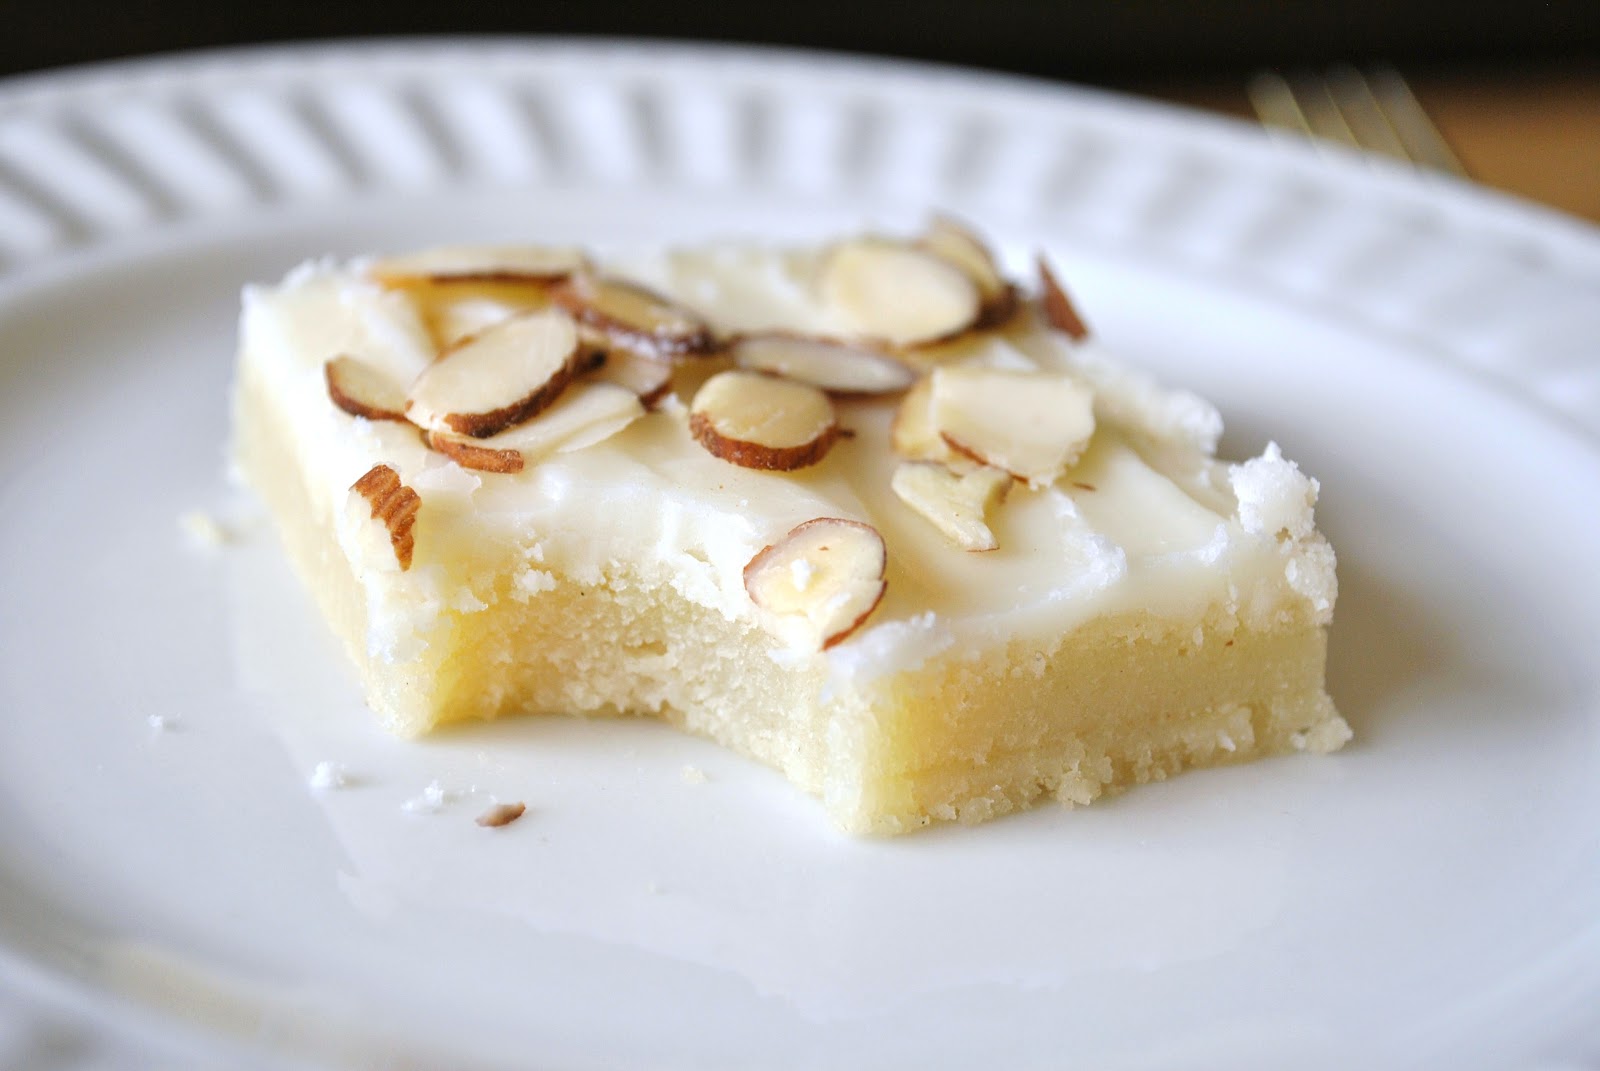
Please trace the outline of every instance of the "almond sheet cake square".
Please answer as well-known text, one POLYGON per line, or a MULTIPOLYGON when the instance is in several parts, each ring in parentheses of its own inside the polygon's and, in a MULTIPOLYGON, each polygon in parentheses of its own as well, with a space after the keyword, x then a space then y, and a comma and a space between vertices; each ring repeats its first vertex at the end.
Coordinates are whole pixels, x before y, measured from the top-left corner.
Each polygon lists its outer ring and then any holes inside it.
POLYGON ((1324 690, 1325 643, 1336 594, 1333 551, 1313 523, 1317 486, 1274 446, 1239 464, 1215 457, 1222 419, 1202 398, 1163 386, 1103 350, 1043 261, 1031 288, 1006 280, 984 244, 960 224, 938 219, 917 237, 856 236, 801 250, 727 245, 598 261, 579 249, 457 246, 345 264, 313 263, 245 294, 235 401, 235 451, 243 473, 268 505, 292 559, 361 672, 369 702, 388 730, 411 737, 448 722, 523 714, 654 715, 778 768, 851 832, 897 834, 940 821, 976 822, 1050 798, 1074 804, 1185 769, 1342 746, 1351 734, 1324 690))

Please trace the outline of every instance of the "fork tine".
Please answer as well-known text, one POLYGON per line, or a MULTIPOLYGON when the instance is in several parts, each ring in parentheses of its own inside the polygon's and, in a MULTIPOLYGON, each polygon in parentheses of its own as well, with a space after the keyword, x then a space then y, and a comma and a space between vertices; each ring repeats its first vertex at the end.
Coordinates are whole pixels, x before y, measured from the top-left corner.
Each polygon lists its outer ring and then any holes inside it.
POLYGON ((1281 129, 1302 135, 1312 135, 1312 130, 1289 83, 1278 73, 1271 71, 1262 71, 1255 75, 1246 86, 1247 94, 1260 122, 1267 127, 1281 129))
POLYGON ((1356 130, 1351 126, 1334 93, 1333 89, 1328 80, 1307 76, 1298 81, 1295 88, 1303 110, 1315 135, 1325 139, 1358 149, 1364 148, 1356 130))
POLYGON ((1266 72, 1253 79, 1246 89, 1262 123, 1278 126, 1303 134, 1360 148, 1360 143, 1324 82, 1312 76, 1297 76, 1293 82, 1274 72, 1266 72))
POLYGON ((1391 67, 1375 68, 1371 76, 1372 90, 1388 121, 1411 158, 1424 165, 1465 177, 1469 174, 1402 76, 1391 67))
POLYGON ((1279 128, 1390 156, 1403 161, 1467 176, 1467 172, 1402 77, 1393 68, 1381 67, 1365 75, 1349 64, 1331 68, 1324 79, 1308 73, 1291 81, 1272 71, 1260 72, 1246 86, 1247 95, 1261 122, 1270 128, 1279 128))
POLYGON ((1408 148, 1365 76, 1353 66, 1341 65, 1328 70, 1327 91, 1361 148, 1380 153, 1405 162, 1418 162, 1408 148))

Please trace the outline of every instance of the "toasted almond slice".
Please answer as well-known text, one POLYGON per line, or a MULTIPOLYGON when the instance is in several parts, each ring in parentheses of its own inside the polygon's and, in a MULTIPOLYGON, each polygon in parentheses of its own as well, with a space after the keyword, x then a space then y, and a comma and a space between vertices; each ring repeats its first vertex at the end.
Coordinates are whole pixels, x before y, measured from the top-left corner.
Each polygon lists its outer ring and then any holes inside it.
POLYGON ((417 493, 403 483, 395 470, 383 463, 372 467, 350 487, 351 494, 363 500, 371 519, 382 525, 387 532, 389 544, 402 571, 408 570, 413 560, 414 548, 414 525, 421 502, 417 493))
POLYGON ((406 417, 429 431, 446 431, 483 438, 532 417, 556 399, 577 371, 582 356, 575 324, 564 311, 553 309, 507 320, 482 331, 424 370, 410 389, 406 417))
POLYGON ((818 463, 840 435, 833 407, 825 393, 815 387, 748 371, 732 370, 719 373, 706 381, 695 395, 690 408, 690 429, 698 441, 713 455, 743 467, 770 470, 792 470, 818 463))
POLYGON ((498 828, 506 826, 519 819, 526 813, 526 805, 521 802, 497 804, 478 816, 474 821, 478 826, 488 828, 498 828))
POLYGON ((615 349, 608 351, 597 351, 601 361, 587 377, 590 381, 616 384, 632 391, 646 410, 653 410, 671 389, 674 369, 672 363, 640 355, 624 349, 615 349))
POLYGON ((1089 331, 1066 292, 1058 281, 1045 257, 1041 253, 1037 258, 1037 264, 1043 309, 1049 324, 1076 341, 1082 341, 1088 337, 1089 331))
POLYGON ((743 572, 746 590, 756 605, 773 614, 777 632, 789 645, 806 650, 824 650, 837 644, 861 626, 881 600, 885 591, 886 548, 880 533, 872 526, 856 521, 827 517, 804 522, 750 559, 743 572))
POLYGON ((496 448, 481 445, 482 440, 463 438, 446 432, 423 431, 424 440, 430 448, 450 458, 463 468, 503 474, 514 474, 522 471, 525 466, 525 460, 520 450, 496 448))
POLYGON ((936 342, 966 330, 978 320, 982 303, 979 289, 966 272, 944 258, 910 244, 878 238, 861 238, 839 244, 826 257, 819 281, 819 293, 824 304, 852 331, 884 340, 893 345, 907 347, 936 342))
POLYGON ((406 286, 401 292, 424 321, 436 345, 436 356, 458 346, 469 338, 502 321, 548 308, 552 303, 548 293, 549 286, 500 281, 485 282, 473 280, 436 285, 432 284, 406 286))
POLYGON ((526 466, 553 455, 583 449, 616 434, 645 413, 638 397, 631 390, 613 383, 581 382, 573 384, 557 402, 533 419, 494 436, 482 439, 465 439, 444 433, 429 433, 428 444, 464 466, 484 471, 514 473, 526 466))
POLYGON ((644 355, 662 358, 703 355, 717 351, 717 341, 708 323, 692 310, 635 282, 580 272, 552 291, 553 298, 583 324, 599 330, 617 345, 634 350, 644 355))
POLYGON ((1079 457, 1094 432, 1093 397, 1091 389, 1070 374, 1050 371, 1023 372, 979 367, 951 367, 936 369, 931 375, 931 421, 950 448, 983 464, 999 468, 1036 487, 1051 484, 1079 457))
POLYGON ((530 463, 554 454, 574 452, 599 443, 623 430, 644 414, 645 410, 638 396, 630 389, 613 383, 599 382, 584 382, 572 386, 564 397, 536 419, 506 432, 485 443, 519 450, 530 463))
POLYGON ((351 355, 341 354, 324 363, 324 378, 330 398, 338 408, 351 415, 372 420, 404 421, 406 401, 405 391, 376 367, 351 355))
POLYGON ((960 549, 975 552, 995 550, 998 544, 986 521, 987 511, 1004 498, 1013 480, 1008 473, 989 467, 981 467, 959 474, 940 462, 908 461, 898 465, 891 479, 891 488, 902 501, 926 519, 960 549))
POLYGON ((994 326, 1010 318, 1017 305, 1017 290, 1005 279, 990 249, 975 233, 959 221, 944 215, 935 215, 921 241, 924 247, 963 270, 978 287, 982 305, 976 326, 994 326))
POLYGON ((852 396, 880 395, 906 390, 917 378, 915 370, 894 358, 859 345, 780 332, 743 335, 732 346, 732 356, 739 367, 809 384, 832 394, 852 396))
POLYGON ((907 459, 945 461, 955 455, 934 425, 932 417, 932 381, 930 376, 922 376, 905 394, 892 420, 891 427, 891 445, 896 453, 907 459))
POLYGON ((431 302, 426 310, 429 327, 442 352, 449 352, 486 330, 513 318, 536 310, 539 306, 504 301, 482 296, 470 296, 457 299, 431 302))
POLYGON ((368 275, 388 286, 427 284, 499 282, 546 284, 557 282, 586 267, 586 257, 577 248, 522 245, 458 245, 432 248, 410 253, 380 258, 369 264, 368 275))

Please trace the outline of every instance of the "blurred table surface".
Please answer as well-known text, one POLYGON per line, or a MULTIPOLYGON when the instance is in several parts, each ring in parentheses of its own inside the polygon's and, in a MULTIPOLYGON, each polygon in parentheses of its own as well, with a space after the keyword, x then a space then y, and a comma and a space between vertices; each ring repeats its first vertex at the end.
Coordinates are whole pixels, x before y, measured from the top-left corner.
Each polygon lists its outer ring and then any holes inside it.
MULTIPOLYGON (((1475 180, 1483 184, 1600 224, 1600 70, 1569 70, 1479 74, 1406 74, 1417 96, 1475 180)), ((1243 117, 1254 118, 1241 81, 1137 87, 1145 95, 1243 117)))

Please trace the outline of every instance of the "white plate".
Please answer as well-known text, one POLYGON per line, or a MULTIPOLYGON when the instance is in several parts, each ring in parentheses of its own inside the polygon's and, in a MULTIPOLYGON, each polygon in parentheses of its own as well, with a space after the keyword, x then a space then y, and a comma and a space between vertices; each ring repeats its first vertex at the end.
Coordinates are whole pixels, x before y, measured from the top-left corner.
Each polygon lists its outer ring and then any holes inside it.
POLYGON ((297 1060, 382 1067, 1515 1067, 1574 1068, 1600 1054, 1600 575, 1593 548, 1600 525, 1600 239, 1587 227, 1459 185, 1271 144, 1246 128, 1079 91, 977 75, 753 51, 510 43, 266 51, 71 72, 0 88, 0 1067, 272 1066, 297 1060), (811 238, 871 223, 912 226, 934 205, 977 220, 1018 264, 1035 245, 1057 254, 1103 337, 1133 358, 1218 400, 1240 452, 1274 437, 1324 482, 1321 516, 1342 557, 1329 685, 1359 735, 1344 753, 1186 776, 1080 812, 1056 809, 888 842, 847 840, 775 774, 651 724, 508 723, 415 745, 379 735, 338 652, 265 531, 223 488, 226 399, 237 288, 315 254, 509 235, 616 244, 748 235, 811 238), (186 549, 176 518, 195 507, 223 512, 242 538, 218 554, 186 549), (490 796, 527 800, 529 817, 491 834, 470 821, 490 796), (428 816, 401 810, 432 779, 478 792, 428 816), (319 796, 306 781, 319 760, 345 763, 353 786, 319 796))

